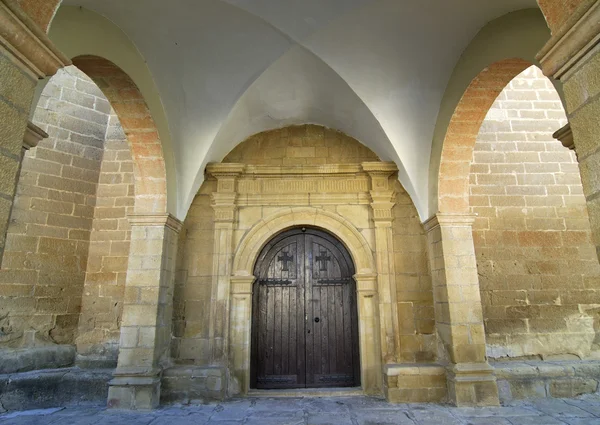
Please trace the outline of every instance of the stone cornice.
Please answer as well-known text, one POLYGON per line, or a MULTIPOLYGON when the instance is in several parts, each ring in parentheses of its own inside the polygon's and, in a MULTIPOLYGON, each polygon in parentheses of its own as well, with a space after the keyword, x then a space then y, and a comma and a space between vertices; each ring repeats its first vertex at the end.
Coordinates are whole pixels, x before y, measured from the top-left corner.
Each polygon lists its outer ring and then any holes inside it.
POLYGON ((424 228, 427 233, 438 227, 443 226, 470 227, 472 226, 475 220, 476 216, 475 214, 452 214, 438 213, 423 223, 424 228))
POLYGON ((6 50, 17 60, 19 65, 35 79, 39 79, 54 75, 58 69, 71 64, 70 60, 55 47, 48 37, 29 17, 18 5, 14 0, 0 0, 0 48, 6 50))
POLYGON ((171 229, 177 233, 181 231, 183 224, 182 222, 170 214, 132 214, 127 217, 130 224, 130 226, 165 226, 171 229))
POLYGON ((390 175, 398 171, 397 165, 393 162, 387 162, 379 161, 377 162, 365 162, 361 163, 362 169, 369 174, 378 173, 390 175))
POLYGON ((23 141, 23 148, 27 150, 36 147, 41 140, 49 137, 49 135, 40 128, 32 123, 33 122, 28 122, 26 130, 23 141))
POLYGON ((553 137, 561 142, 563 146, 571 150, 575 150, 574 140, 573 135, 570 124, 567 124, 553 134, 553 137))
POLYGON ((216 178, 223 177, 235 177, 243 173, 245 168, 245 164, 229 163, 211 163, 207 165, 206 170, 207 174, 216 178))
POLYGON ((558 79, 565 75, 572 67, 600 41, 600 1, 596 0, 584 0, 582 4, 570 18, 542 49, 538 54, 537 58, 540 62, 545 75, 558 79))
POLYGON ((338 176, 353 175, 364 175, 364 173, 381 173, 390 175, 398 171, 396 164, 392 162, 380 162, 373 162, 342 164, 304 165, 248 165, 232 163, 212 163, 207 165, 206 170, 207 175, 217 178, 223 176, 247 176, 251 177, 292 176, 313 176, 334 175, 338 176))

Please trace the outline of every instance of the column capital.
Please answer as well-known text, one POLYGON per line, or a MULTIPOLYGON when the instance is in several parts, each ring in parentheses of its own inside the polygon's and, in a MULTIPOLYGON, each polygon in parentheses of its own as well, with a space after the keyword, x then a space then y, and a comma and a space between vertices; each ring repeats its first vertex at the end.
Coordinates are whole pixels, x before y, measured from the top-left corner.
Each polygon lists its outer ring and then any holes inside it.
POLYGON ((235 275, 230 276, 231 288, 231 293, 233 294, 242 295, 240 294, 248 295, 252 294, 252 286, 256 279, 254 275, 245 276, 235 275))
POLYGON ((16 63, 34 79, 41 79, 53 75, 61 68, 71 64, 70 60, 52 43, 48 37, 18 5, 16 1, 8 0, 0 0, 0 49, 8 52, 16 59, 16 63))
POLYGON ((132 214, 127 217, 131 227, 136 226, 159 227, 165 226, 171 229, 177 233, 180 233, 183 223, 172 215, 170 214, 132 214))
POLYGON ((438 213, 424 222, 423 225, 426 232, 429 232, 438 227, 448 226, 459 227, 472 227, 473 224, 477 215, 468 213, 462 214, 456 214, 438 213))
POLYGON ((576 65, 580 60, 584 56, 600 41, 600 3, 596 0, 584 0, 581 5, 573 14, 561 28, 548 42, 541 50, 536 57, 541 63, 544 74, 555 79, 560 79, 576 65))
POLYGON ((40 128, 29 121, 26 130, 23 141, 23 148, 26 150, 36 147, 40 141, 50 136, 40 128))
POLYGON ((375 273, 356 273, 353 277, 357 283, 357 292, 361 293, 372 294, 376 294, 378 291, 377 283, 377 279, 378 275, 375 273))

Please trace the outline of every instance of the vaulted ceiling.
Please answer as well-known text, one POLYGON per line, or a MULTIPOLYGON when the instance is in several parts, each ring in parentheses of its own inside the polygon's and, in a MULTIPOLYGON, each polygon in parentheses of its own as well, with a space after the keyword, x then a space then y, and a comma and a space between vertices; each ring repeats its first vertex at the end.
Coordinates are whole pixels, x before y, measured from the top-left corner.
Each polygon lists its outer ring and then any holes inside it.
POLYGON ((382 159, 396 161, 400 170, 400 180, 411 196, 423 219, 428 213, 429 167, 433 134, 441 101, 455 65, 473 37, 489 21, 515 10, 538 7, 535 0, 129 0, 65 0, 64 4, 81 6, 104 16, 122 30, 137 48, 146 62, 157 87, 168 121, 177 179, 178 212, 184 215, 202 181, 204 168, 208 161, 220 161, 238 143, 250 135, 265 130, 295 123, 316 123, 344 131, 375 151, 382 159))

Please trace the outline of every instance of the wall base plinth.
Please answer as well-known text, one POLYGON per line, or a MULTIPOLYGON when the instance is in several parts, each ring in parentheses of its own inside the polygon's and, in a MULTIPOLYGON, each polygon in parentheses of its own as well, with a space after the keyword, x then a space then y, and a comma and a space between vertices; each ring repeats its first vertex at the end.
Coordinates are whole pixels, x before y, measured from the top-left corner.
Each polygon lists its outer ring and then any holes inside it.
POLYGON ((462 363, 452 365, 447 368, 447 381, 449 401, 458 407, 477 406, 499 406, 499 399, 498 388, 493 368, 487 363, 462 363))
POLYGON ((118 370, 114 372, 113 379, 109 382, 108 399, 107 404, 108 408, 134 410, 150 410, 159 407, 160 397, 161 371, 156 369, 142 371, 132 370, 118 370))
POLYGON ((445 401, 447 397, 446 378, 446 371, 444 367, 438 364, 389 364, 384 366, 384 391, 386 400, 392 403, 437 403, 445 401))

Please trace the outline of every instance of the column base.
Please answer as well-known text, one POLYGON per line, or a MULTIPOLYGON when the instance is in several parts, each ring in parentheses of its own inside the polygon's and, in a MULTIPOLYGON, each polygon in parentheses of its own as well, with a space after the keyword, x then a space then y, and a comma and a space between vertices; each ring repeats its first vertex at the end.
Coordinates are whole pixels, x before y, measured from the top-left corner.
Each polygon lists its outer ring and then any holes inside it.
POLYGON ((450 402, 459 407, 488 406, 499 406, 499 395, 494 369, 487 363, 462 363, 449 366, 446 373, 447 377, 448 395, 450 402))
POLYGON ((117 369, 113 375, 113 379, 109 383, 107 407, 114 409, 139 410, 151 410, 159 407, 160 395, 161 373, 160 369, 146 370, 121 370, 117 369))

